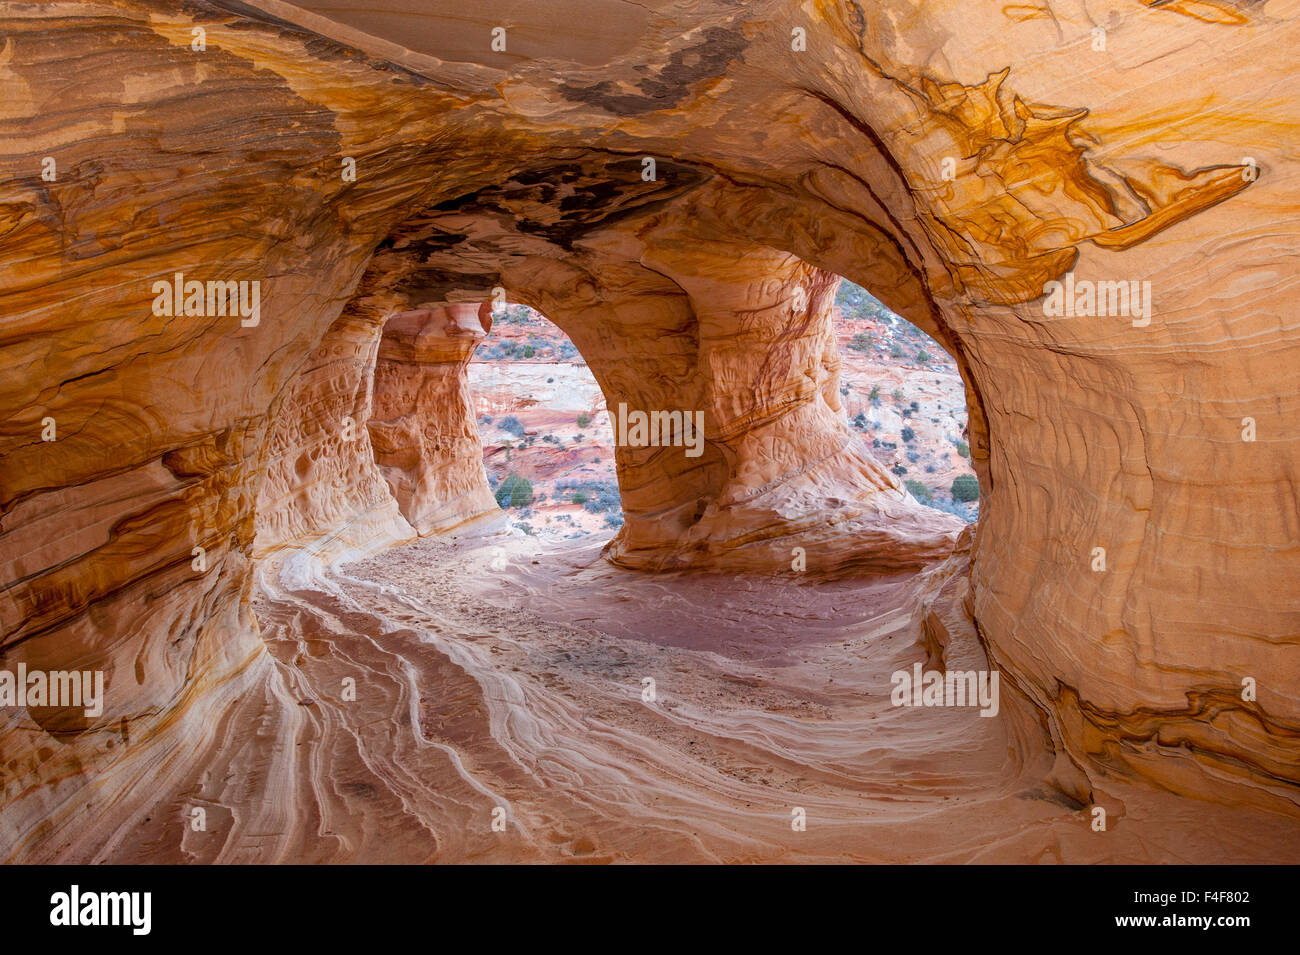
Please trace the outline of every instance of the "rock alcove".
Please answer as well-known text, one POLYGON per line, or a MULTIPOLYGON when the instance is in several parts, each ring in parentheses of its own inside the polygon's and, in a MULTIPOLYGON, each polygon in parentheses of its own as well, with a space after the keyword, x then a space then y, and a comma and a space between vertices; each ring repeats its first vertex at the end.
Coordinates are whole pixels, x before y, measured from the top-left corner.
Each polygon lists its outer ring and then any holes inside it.
MULTIPOLYGON (((937 3, 555 4, 544 21, 488 1, 463 18, 405 8, 403 17, 276 2, 161 5, 128 0, 5 13, 0 218, 4 425, 0 425, 0 627, 5 668, 103 670, 109 687, 99 716, 65 708, 8 708, 3 715, 3 855, 10 860, 394 858, 360 835, 317 837, 321 818, 373 818, 387 845, 407 832, 413 859, 491 857, 474 832, 484 785, 516 808, 519 832, 550 830, 575 854, 601 854, 582 828, 604 819, 610 857, 656 858, 634 840, 648 813, 578 799, 561 825, 525 795, 572 713, 484 663, 485 647, 421 629, 380 585, 334 576, 336 566, 414 542, 434 548, 495 510, 464 385, 465 361, 486 332, 495 289, 547 314, 581 350, 611 405, 703 409, 708 439, 699 458, 622 447, 616 460, 627 522, 582 585, 613 592, 655 575, 687 593, 710 574, 773 577, 803 547, 811 586, 889 586, 893 638, 934 659, 986 660, 1004 679, 999 732, 946 725, 954 750, 973 732, 987 752, 969 792, 1033 790, 1061 814, 1043 823, 1075 858, 1111 858, 1080 820, 1098 804, 1120 819, 1166 819, 1154 793, 1192 801, 1228 831, 1293 832, 1300 772, 1300 523, 1295 496, 1300 388, 1289 210, 1296 208, 1294 85, 1261 52, 1295 46, 1297 21, 1278 4, 1111 2, 1090 10, 937 3), (863 286, 946 348, 966 381, 971 453, 984 492, 977 529, 913 504, 890 473, 856 450, 839 413, 829 295, 840 274, 863 286), (179 273, 199 282, 260 282, 260 316, 154 314, 152 286, 179 273), (1053 315, 1042 307, 1046 287, 1065 281, 1150 284, 1152 315, 1053 315), (368 718, 408 730, 371 739, 323 694, 368 672, 368 718), (294 754, 303 738, 330 739, 340 772, 322 786, 294 754), (270 780, 255 800, 206 792, 211 779, 254 766, 270 780), (205 834, 174 824, 198 792, 213 806, 205 834), (408 781, 349 777, 382 750, 408 781), (503 699, 530 715, 532 729, 501 735, 503 699), (476 754, 469 769, 434 765, 444 750, 476 754), (249 832, 279 833, 263 852, 239 841, 249 832), (261 725, 254 756, 229 741, 261 725), (472 686, 497 703, 458 709, 472 686), (1217 50, 1225 72, 1203 70, 1203 50, 1217 50), (415 677, 384 683, 399 657, 415 677)), ((850 812, 804 845, 744 836, 722 818, 748 799, 689 765, 691 818, 714 835, 706 847, 666 834, 663 858, 874 857, 852 846, 850 812)), ((893 763, 890 777, 854 776, 853 792, 927 795, 925 768, 893 763)), ((754 741, 717 746, 713 769, 749 787, 761 773, 737 754, 754 741)), ((838 709, 826 686, 800 683, 763 706, 838 709)), ((811 775, 851 774, 819 735, 811 775)), ((731 674, 760 697, 765 676, 731 674)), ((546 856, 541 836, 517 852, 546 856)))

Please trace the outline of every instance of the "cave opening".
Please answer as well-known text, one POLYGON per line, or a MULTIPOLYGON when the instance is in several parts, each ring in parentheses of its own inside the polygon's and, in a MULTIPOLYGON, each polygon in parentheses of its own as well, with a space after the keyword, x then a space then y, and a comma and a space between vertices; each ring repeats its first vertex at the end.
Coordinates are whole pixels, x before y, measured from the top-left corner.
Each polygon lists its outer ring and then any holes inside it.
POLYGON ((836 292, 832 314, 840 355, 839 393, 850 425, 870 446, 876 457, 898 477, 915 501, 973 523, 978 517, 980 487, 970 454, 965 387, 957 364, 938 342, 851 280, 842 279, 836 292))
POLYGON ((563 330, 534 308, 518 303, 504 303, 493 308, 491 331, 475 351, 467 367, 468 384, 483 452, 483 467, 497 504, 524 534, 549 539, 611 536, 624 522, 615 458, 614 436, 602 391, 581 353, 563 330))

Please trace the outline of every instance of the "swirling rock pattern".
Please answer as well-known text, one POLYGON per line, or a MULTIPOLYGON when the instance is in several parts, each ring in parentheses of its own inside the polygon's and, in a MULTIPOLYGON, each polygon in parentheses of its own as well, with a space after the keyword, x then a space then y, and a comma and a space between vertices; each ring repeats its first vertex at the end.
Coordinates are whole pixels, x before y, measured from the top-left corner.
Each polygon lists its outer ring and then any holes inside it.
MULTIPOLYGON (((832 273, 850 277, 936 338, 955 356, 967 384, 972 456, 984 491, 968 572, 896 596, 922 653, 936 654, 964 629, 1014 692, 1003 734, 927 724, 926 733, 975 732, 1017 764, 973 760, 967 793, 1012 792, 1028 772, 1076 809, 1097 802, 1168 820, 1237 806, 1257 858, 1292 848, 1274 833, 1300 802, 1299 366, 1295 304, 1297 79, 1277 62, 1300 38, 1300 19, 1287 3, 1053 4, 707 2, 673 9, 595 2, 444 11, 398 2, 390 14, 278 3, 91 2, 0 7, 0 408, 0 652, 5 666, 102 668, 109 686, 103 714, 6 708, 0 715, 0 848, 6 858, 376 859, 384 829, 442 834, 409 841, 406 859, 478 858, 506 852, 461 834, 494 793, 522 793, 537 780, 599 783, 600 747, 538 768, 527 760, 581 722, 571 698, 494 676, 436 622, 394 642, 391 608, 366 606, 328 564, 470 517, 485 502, 465 470, 474 440, 456 411, 462 343, 389 391, 371 369, 405 334, 391 316, 475 314, 499 287, 560 323, 590 362, 610 405, 703 410, 709 451, 698 460, 620 448, 618 466, 629 519, 607 554, 623 567, 774 572, 802 545, 812 579, 918 568, 951 551, 957 528, 917 508, 838 424, 834 349, 825 312, 832 273), (379 671, 400 657, 421 676, 377 689, 370 718, 410 727, 398 738, 293 700, 299 680, 379 671), (260 320, 208 312, 157 314, 153 286, 180 273, 200 282, 260 282, 260 320), (1150 282, 1149 318, 1052 313, 1043 296, 1068 274, 1070 283, 1150 282), (229 822, 205 844, 161 820, 144 840, 127 836, 162 792, 170 806, 201 795, 229 822), (384 781, 314 777, 321 764, 293 757, 299 734, 317 732, 346 767, 386 754, 384 781), (236 794, 213 779, 261 765, 268 782, 236 794), (1156 789, 1197 801, 1153 810, 1156 789), (271 715, 250 755, 242 728, 271 715), (415 380, 441 384, 413 402, 415 380)), ((733 816, 743 793, 697 775, 674 791, 712 821, 638 850, 641 813, 541 805, 527 831, 557 832, 616 817, 609 844, 573 847, 596 858, 840 856, 834 831, 803 844, 753 842, 733 816)), ((824 757, 816 770, 869 791, 924 786, 925 761, 889 762, 891 782, 824 757)), ((807 722, 787 716, 776 762, 817 758, 807 722)), ((651 800, 658 774, 621 767, 613 801, 651 800)), ((1137 841, 1085 850, 1057 841, 1059 858, 1131 858, 1137 841)), ((744 737, 734 720, 689 711, 685 722, 744 737)), ((834 710, 842 734, 871 736, 866 722, 834 710)), ((554 857, 536 838, 519 857, 554 857)))

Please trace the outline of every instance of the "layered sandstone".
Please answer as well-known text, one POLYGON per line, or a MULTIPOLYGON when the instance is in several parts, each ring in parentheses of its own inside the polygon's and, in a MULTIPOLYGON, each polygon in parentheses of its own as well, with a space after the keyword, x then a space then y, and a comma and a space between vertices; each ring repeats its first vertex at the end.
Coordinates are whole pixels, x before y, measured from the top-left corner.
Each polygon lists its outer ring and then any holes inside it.
POLYGON ((264 446, 263 477, 257 503, 255 552, 261 557, 284 550, 309 548, 324 561, 353 556, 414 537, 413 529, 403 516, 379 468, 368 428, 373 408, 372 388, 385 316, 383 310, 354 308, 340 316, 279 397, 270 415, 271 425, 264 446))
POLYGON ((453 305, 393 315, 385 324, 373 381, 375 410, 367 422, 376 460, 403 515, 421 535, 444 531, 497 509, 482 466, 482 451, 466 379, 466 364, 491 325, 489 304, 453 305))
POLYGON ((0 61, 0 408, 0 651, 5 665, 102 668, 110 685, 103 715, 9 709, 1 713, 3 856, 20 860, 84 842, 78 818, 123 828, 154 787, 185 784, 184 754, 241 718, 232 700, 257 684, 276 713, 298 713, 251 612, 258 558, 342 534, 369 548, 400 527, 399 502, 428 528, 446 526, 444 493, 478 508, 482 490, 441 478, 440 434, 463 465, 471 437, 459 421, 411 423, 385 452, 374 437, 391 421, 460 412, 452 395, 419 400, 415 382, 451 376, 412 370, 399 388, 375 390, 376 428, 366 427, 366 370, 384 319, 488 301, 495 287, 551 316, 583 351, 610 405, 704 410, 708 445, 700 459, 621 449, 617 466, 629 520, 609 551, 623 566, 775 571, 801 545, 814 575, 916 567, 949 550, 957 529, 916 508, 838 419, 834 344, 825 315, 831 273, 848 276, 933 336, 955 357, 967 386, 971 452, 984 489, 965 605, 988 658, 1023 699, 1008 730, 1022 754, 1040 729, 1054 751, 1054 783, 1082 805, 1133 783, 1262 811, 1295 813, 1300 776, 1300 522, 1294 489, 1300 466, 1300 337, 1294 308, 1296 79, 1278 59, 1300 39, 1300 17, 1287 2, 1089 5, 700 3, 689 8, 557 1, 540 14, 484 2, 468 13, 398 3, 395 15, 281 4, 92 2, 3 8, 0 61), (192 280, 261 282, 260 322, 209 313, 155 315, 152 286, 181 272, 192 280), (1043 291, 1068 273, 1083 282, 1151 282, 1151 317, 1049 315, 1043 291), (389 501, 361 451, 367 437, 392 463, 389 501), (491 49, 492 27, 506 25, 507 51, 491 49), (357 425, 345 447, 338 415, 357 425))

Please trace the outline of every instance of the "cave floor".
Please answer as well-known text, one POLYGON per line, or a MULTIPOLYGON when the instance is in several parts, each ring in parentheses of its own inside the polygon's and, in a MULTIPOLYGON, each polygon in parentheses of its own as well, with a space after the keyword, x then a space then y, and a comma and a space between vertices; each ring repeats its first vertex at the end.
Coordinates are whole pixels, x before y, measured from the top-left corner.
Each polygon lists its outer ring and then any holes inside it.
POLYGON ((196 804, 207 809, 204 831, 144 828, 102 850, 98 861, 259 862, 1044 862, 1049 863, 1294 861, 1300 854, 1295 821, 1116 784, 1105 791, 1114 813, 1105 832, 1091 831, 1089 810, 1047 783, 1053 760, 1044 738, 1017 757, 1006 714, 982 719, 977 709, 892 707, 889 675, 924 660, 909 608, 916 577, 812 583, 697 575, 655 576, 620 570, 599 559, 600 541, 546 542, 497 533, 453 539, 426 539, 328 570, 308 563, 264 573, 254 607, 269 654, 249 668, 245 686, 153 802, 152 816, 174 818, 196 804), (802 808, 806 829, 791 826, 802 808))

